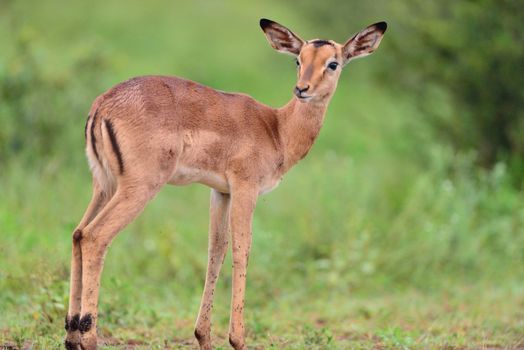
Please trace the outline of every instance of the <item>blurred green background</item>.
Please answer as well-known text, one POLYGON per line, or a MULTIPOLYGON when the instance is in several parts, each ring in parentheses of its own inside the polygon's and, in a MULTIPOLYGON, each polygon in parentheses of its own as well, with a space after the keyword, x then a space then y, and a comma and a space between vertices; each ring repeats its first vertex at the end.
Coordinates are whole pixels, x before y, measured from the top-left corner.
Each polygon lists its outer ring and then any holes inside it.
MULTIPOLYGON (((306 159, 289 172, 277 190, 260 198, 256 213, 246 301, 247 338, 252 349, 495 349, 524 347, 524 204, 523 200, 524 148, 524 1, 339 1, 335 0, 291 2, 277 1, 96 1, 86 2, 2 0, 0 4, 0 323, 0 347, 47 349, 60 347, 67 304, 71 234, 89 201, 91 182, 84 151, 84 122, 93 99, 114 84, 133 76, 148 74, 178 75, 222 90, 244 92, 273 107, 289 101, 296 74, 293 59, 271 50, 257 23, 264 16, 286 25, 305 39, 327 38, 342 42, 369 24, 385 19, 390 24, 380 48, 372 56, 352 62, 342 75, 318 141, 306 159)), ((183 188, 167 187, 115 241, 107 257, 101 293, 99 334, 108 348, 196 348, 192 334, 204 281, 207 249, 208 189, 200 185, 183 188)), ((219 281, 214 314, 214 334, 216 347, 226 349, 231 271, 228 259, 219 281)))

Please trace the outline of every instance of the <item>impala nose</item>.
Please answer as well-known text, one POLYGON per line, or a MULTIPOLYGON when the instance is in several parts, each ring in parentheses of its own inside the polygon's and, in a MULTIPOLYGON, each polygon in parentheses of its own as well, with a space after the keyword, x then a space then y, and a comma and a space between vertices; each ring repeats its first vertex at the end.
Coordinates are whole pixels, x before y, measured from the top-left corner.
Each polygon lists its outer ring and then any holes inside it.
POLYGON ((302 94, 302 93, 307 92, 310 86, 308 85, 302 88, 297 85, 294 90, 296 96, 299 97, 303 97, 302 94))

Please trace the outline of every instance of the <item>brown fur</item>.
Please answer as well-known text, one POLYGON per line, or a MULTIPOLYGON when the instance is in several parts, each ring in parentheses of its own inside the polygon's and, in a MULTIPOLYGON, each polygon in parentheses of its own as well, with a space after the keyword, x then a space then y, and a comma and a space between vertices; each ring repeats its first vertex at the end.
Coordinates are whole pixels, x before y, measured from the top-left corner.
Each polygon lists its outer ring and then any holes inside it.
POLYGON ((136 217, 165 184, 183 185, 198 182, 211 187, 208 269, 201 306, 194 332, 202 349, 211 349, 210 316, 215 285, 231 236, 233 256, 233 282, 229 340, 234 349, 245 349, 243 314, 247 264, 251 242, 252 217, 258 195, 273 190, 287 171, 308 153, 320 131, 328 103, 335 90, 342 66, 358 55, 362 56, 376 49, 386 27, 381 24, 370 26, 343 46, 331 41, 304 41, 284 27, 270 20, 261 20, 261 26, 272 46, 280 51, 298 55, 299 65, 297 87, 301 90, 284 107, 276 109, 265 105, 244 94, 225 93, 178 77, 152 76, 137 77, 117 85, 94 100, 86 126, 86 152, 93 174, 93 197, 73 236, 73 249, 69 317, 81 314, 80 331, 69 328, 65 344, 69 348, 96 349, 97 308, 100 277, 107 248, 117 234, 136 217), (331 62, 338 62, 341 66, 334 71, 326 67, 331 62))

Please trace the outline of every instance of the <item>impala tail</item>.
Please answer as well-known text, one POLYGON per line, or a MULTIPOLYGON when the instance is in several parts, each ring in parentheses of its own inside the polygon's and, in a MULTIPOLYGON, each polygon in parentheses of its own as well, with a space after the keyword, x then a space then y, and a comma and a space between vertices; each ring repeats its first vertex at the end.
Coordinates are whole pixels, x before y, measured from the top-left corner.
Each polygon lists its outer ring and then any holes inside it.
POLYGON ((86 152, 90 168, 96 181, 106 196, 110 196, 116 191, 116 177, 124 173, 124 166, 121 148, 117 138, 117 131, 114 124, 109 117, 102 112, 100 112, 101 108, 95 102, 86 122, 85 130, 86 144, 86 152))

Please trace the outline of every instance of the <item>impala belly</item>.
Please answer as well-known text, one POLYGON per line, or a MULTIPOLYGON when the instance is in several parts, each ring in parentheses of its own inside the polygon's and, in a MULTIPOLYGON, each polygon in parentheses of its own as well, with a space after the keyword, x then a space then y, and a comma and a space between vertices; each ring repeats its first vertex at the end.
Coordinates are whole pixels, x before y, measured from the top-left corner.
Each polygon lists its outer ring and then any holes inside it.
POLYGON ((225 177, 220 174, 211 171, 188 167, 181 165, 177 165, 176 169, 169 182, 170 184, 177 185, 187 185, 193 183, 200 183, 208 186, 215 189, 220 192, 225 193, 229 193, 229 185, 225 177))
POLYGON ((204 130, 188 130, 183 133, 180 139, 181 143, 181 153, 174 172, 171 176, 169 183, 175 185, 187 185, 193 183, 200 183, 215 189, 220 192, 225 193, 229 193, 229 185, 225 176, 222 165, 220 161, 222 154, 218 153, 214 153, 223 148, 220 136, 215 132, 204 130))

